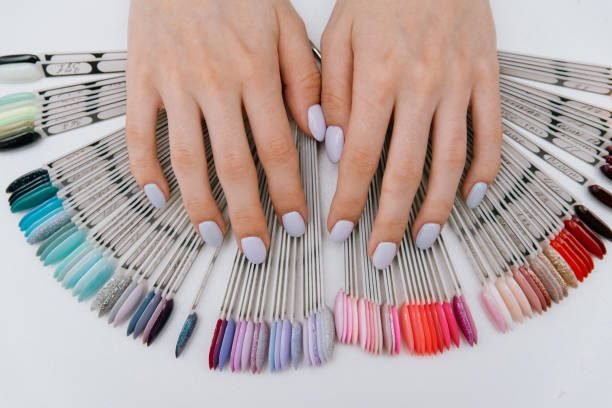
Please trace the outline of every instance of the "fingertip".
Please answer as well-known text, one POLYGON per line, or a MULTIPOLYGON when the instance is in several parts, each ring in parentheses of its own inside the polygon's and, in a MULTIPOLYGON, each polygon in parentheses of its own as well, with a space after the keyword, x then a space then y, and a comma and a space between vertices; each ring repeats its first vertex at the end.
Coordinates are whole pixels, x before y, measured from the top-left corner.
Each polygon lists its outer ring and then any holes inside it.
POLYGON ((281 217, 284 229, 290 236, 294 237, 298 237, 304 234, 306 229, 306 225, 304 219, 300 213, 296 211, 292 211, 285 214, 281 217))
POLYGON ((440 233, 441 229, 441 225, 436 223, 424 223, 419 229, 414 238, 415 240, 415 245, 420 249, 424 250, 430 248, 434 243, 437 239, 440 233))
POLYGON ((201 222, 198 226, 198 230, 201 236, 206 244, 215 247, 220 247, 223 241, 223 233, 219 225, 215 221, 209 220, 201 222))
POLYGON ((469 208, 473 209, 477 207, 481 203, 485 196, 488 190, 488 184, 484 182, 480 181, 475 183, 470 189, 467 195, 464 195, 466 204, 469 208))
POLYGON ((338 220, 330 230, 330 238, 333 242, 340 243, 347 239, 353 231, 354 226, 354 222, 347 220, 338 220))
POLYGON ((158 209, 161 209, 165 207, 167 200, 166 196, 159 186, 155 183, 148 183, 144 185, 143 190, 145 195, 153 206, 158 209))
POLYGON ((375 268, 380 269, 384 269, 389 266, 395 257, 397 252, 397 244, 393 242, 380 242, 377 246, 373 254, 372 258, 372 262, 375 268))
POLYGON ((252 263, 256 265, 265 262, 267 255, 267 250, 265 245, 262 239, 256 236, 249 236, 241 239, 240 244, 243 252, 246 258, 252 263))
POLYGON ((316 140, 320 142, 324 140, 326 135, 326 131, 327 127, 323 110, 320 104, 314 104, 308 108, 307 114, 308 120, 308 127, 312 135, 316 140))
POLYGON ((344 146, 344 133, 341 127, 335 126, 329 126, 326 130, 324 140, 325 138, 325 142, 326 152, 328 157, 332 163, 337 164, 340 160, 344 146))

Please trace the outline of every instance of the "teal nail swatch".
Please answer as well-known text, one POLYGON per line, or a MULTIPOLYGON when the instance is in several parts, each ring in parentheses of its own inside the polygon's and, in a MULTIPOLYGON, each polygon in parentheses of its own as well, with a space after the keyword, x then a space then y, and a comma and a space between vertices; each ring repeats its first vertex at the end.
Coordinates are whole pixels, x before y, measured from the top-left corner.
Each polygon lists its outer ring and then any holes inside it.
POLYGON ((48 212, 31 224, 28 229, 24 231, 24 234, 26 238, 27 238, 42 225, 51 218, 57 214, 58 214, 64 210, 61 208, 56 208, 48 212))
POLYGON ((47 254, 60 243, 75 230, 76 230, 76 226, 71 221, 63 226, 49 237, 45 239, 42 243, 38 248, 36 254, 41 260, 44 259, 47 254))
POLYGON ((56 268, 53 275, 58 281, 62 281, 68 271, 74 267, 82 258, 84 255, 93 249, 88 242, 83 242, 62 261, 56 268))
POLYGON ((38 243, 42 241, 50 236, 55 232, 66 224, 70 222, 72 217, 71 213, 65 210, 61 210, 52 216, 32 231, 26 240, 29 244, 33 244, 38 243))
POLYGON ((63 205, 62 201, 58 197, 54 196, 55 197, 50 198, 32 209, 25 215, 22 218, 19 223, 19 227, 23 232, 30 227, 30 225, 50 211, 56 208, 62 207, 63 205))
POLYGON ((61 260, 66 258, 70 255, 85 242, 87 234, 85 230, 75 230, 55 247, 46 254, 43 259, 44 265, 50 265, 58 262, 61 260))
POLYGON ((11 206, 11 211, 13 213, 30 209, 36 206, 52 197, 56 195, 58 188, 54 186, 49 182, 37 187, 31 191, 25 194, 14 202, 11 206))
POLYGON ((89 253, 70 270, 63 279, 62 283, 65 288, 70 289, 74 287, 78 282, 87 272, 91 268, 95 265, 102 256, 99 250, 95 250, 89 253))
POLYGON ((81 301, 88 299, 94 295, 110 278, 113 274, 116 268, 116 263, 112 260, 103 257, 93 268, 88 271, 73 289, 73 295, 78 296, 78 300, 81 301))

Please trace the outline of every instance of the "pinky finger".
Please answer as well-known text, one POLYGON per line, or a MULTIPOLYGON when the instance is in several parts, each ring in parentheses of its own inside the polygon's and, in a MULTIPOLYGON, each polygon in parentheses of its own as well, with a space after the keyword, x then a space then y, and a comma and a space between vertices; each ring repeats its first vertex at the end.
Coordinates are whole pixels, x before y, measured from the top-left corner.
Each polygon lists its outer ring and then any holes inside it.
POLYGON ((495 178, 499 169, 502 136, 500 99, 497 75, 492 75, 488 79, 477 83, 472 92, 471 103, 473 133, 472 158, 470 167, 463 182, 462 193, 467 205, 471 208, 477 207, 485 196, 489 186, 495 178))
POLYGON ((126 123, 126 141, 131 171, 138 184, 144 191, 147 197, 153 206, 160 208, 164 206, 169 195, 169 188, 157 156, 156 129, 157 117, 160 104, 160 98, 158 94, 151 86, 137 80, 135 83, 128 80, 127 116, 126 123))

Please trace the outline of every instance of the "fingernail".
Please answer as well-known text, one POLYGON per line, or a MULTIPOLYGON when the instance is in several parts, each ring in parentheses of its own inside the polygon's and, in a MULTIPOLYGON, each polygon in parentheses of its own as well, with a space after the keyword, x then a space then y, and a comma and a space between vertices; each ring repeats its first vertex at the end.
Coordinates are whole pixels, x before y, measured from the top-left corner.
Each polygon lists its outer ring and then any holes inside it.
POLYGON ((244 254, 249 261, 254 264, 260 264, 264 262, 266 258, 266 248, 264 242, 258 237, 250 236, 252 237, 246 237, 241 239, 241 246, 244 254))
POLYGON ((283 225, 286 231, 290 236, 297 237, 302 236, 305 232, 305 224, 303 219, 301 215, 296 211, 283 214, 282 219, 283 225))
POLYGON ((340 220, 335 224, 330 233, 330 239, 334 242, 339 243, 343 241, 350 235, 352 231, 354 226, 353 222, 346 220, 340 220))
POLYGON ((319 104, 316 104, 311 106, 308 110, 308 126, 314 138, 318 141, 323 141, 325 137, 326 129, 326 125, 324 116, 322 108, 319 104))
POLYGON ((477 182, 471 189, 466 199, 466 203, 469 208, 474 208, 478 206, 483 199, 486 194, 488 187, 486 183, 482 182, 477 182))
POLYGON ((204 221, 198 225, 199 231, 202 237, 206 244, 211 246, 218 247, 222 245, 223 239, 223 235, 221 230, 215 221, 204 221))
POLYGON ((391 242, 382 242, 378 244, 372 258, 372 262, 375 268, 379 269, 383 269, 387 267, 393 260, 395 256, 397 251, 397 247, 395 243, 391 242))
POLYGON ((149 200, 152 205, 156 208, 160 209, 165 207, 166 201, 164 194, 161 190, 155 183, 150 183, 145 185, 143 189, 145 194, 149 200))
POLYGON ((421 249, 426 249, 430 247, 434 243, 438 236, 441 228, 439 224, 431 223, 427 223, 422 226, 419 231, 416 238, 415 242, 417 247, 421 249))
POLYGON ((327 154, 329 158, 333 163, 337 163, 340 159, 343 149, 344 141, 344 137, 343 132, 341 128, 336 126, 329 126, 325 133, 325 145, 327 154))

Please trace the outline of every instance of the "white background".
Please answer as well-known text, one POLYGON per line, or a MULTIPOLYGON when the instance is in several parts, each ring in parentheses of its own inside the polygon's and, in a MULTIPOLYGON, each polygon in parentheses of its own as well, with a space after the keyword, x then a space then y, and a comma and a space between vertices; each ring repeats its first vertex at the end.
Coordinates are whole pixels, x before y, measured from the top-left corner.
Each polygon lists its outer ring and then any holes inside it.
MULTIPOLYGON (((611 258, 596 264, 597 270, 559 305, 504 335, 494 332, 477 301, 477 281, 458 246, 452 249, 480 332, 479 344, 473 350, 464 345, 442 356, 423 358, 408 356, 404 350, 399 357, 372 357, 353 347, 338 346, 332 363, 325 367, 258 376, 208 371, 207 361, 208 348, 234 247, 225 250, 199 308, 200 322, 189 347, 179 361, 174 359, 172 349, 209 254, 205 251, 179 294, 175 312, 161 337, 150 349, 124 336, 124 329, 113 329, 93 315, 86 304, 79 304, 53 280, 51 268, 44 268, 34 256, 35 249, 26 244, 17 227, 18 216, 10 214, 5 195, 0 204, 0 286, 0 407, 115 407, 139 405, 153 407, 209 406, 310 406, 318 402, 330 406, 412 406, 416 404, 490 406, 610 406, 610 393, 612 357, 612 278, 610 274, 611 258)), ((493 1, 499 48, 612 65, 612 4, 609 0, 521 1, 493 1)), ((0 55, 14 53, 126 49, 127 0, 91 1, 2 1, 0 20, 0 55)), ((0 152, 0 186, 66 151, 118 128, 124 123, 122 118, 62 135, 16 152, 0 152)), ((294 1, 306 22, 310 37, 317 43, 334 2, 327 0, 294 1)), ((341 247, 327 243, 325 249, 326 292, 329 305, 342 281, 341 247)), ((326 210, 335 182, 335 169, 321 154, 322 180, 326 210)), ((75 82, 58 79, 17 86, 0 86, 0 95, 75 82)), ((567 186, 612 224, 611 211, 596 203, 573 183, 567 186)), ((592 169, 577 163, 578 168, 610 188, 610 183, 592 169)), ((577 95, 612 109, 610 99, 581 94, 577 95)))

